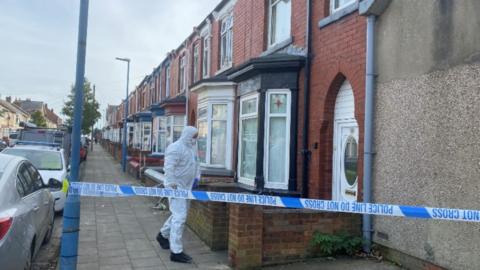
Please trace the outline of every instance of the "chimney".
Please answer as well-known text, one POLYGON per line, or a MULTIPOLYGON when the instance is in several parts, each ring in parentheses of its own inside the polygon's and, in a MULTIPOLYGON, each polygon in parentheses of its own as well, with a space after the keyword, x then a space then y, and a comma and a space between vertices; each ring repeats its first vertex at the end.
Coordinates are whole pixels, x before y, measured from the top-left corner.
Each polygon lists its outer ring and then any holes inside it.
POLYGON ((11 99, 12 101, 11 96, 7 96, 9 97, 6 97, 6 101, 9 103, 11 103, 11 99))

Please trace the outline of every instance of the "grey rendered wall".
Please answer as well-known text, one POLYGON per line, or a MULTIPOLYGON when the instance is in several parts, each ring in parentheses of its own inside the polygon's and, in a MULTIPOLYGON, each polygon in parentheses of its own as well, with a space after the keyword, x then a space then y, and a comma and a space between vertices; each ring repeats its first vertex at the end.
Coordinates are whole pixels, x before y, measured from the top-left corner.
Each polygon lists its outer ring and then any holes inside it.
MULTIPOLYGON (((437 1, 433 0, 393 0, 386 12, 380 17, 377 25, 378 37, 377 43, 378 83, 376 91, 375 134, 374 201, 386 203, 456 208, 480 209, 480 0, 437 1)), ((374 217, 375 242, 449 269, 480 269, 480 223, 443 222, 427 220, 409 220, 400 218, 374 217)))

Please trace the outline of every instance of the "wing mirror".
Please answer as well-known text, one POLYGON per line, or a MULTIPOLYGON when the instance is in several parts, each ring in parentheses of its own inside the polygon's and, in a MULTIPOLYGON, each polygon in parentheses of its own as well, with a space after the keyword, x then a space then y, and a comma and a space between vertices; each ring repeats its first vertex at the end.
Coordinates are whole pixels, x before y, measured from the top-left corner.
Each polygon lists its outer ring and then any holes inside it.
POLYGON ((60 181, 56 179, 52 178, 50 178, 48 183, 48 187, 53 190, 61 190, 63 186, 63 183, 60 181))
POLYGON ((71 166, 69 164, 67 167, 67 172, 70 172, 71 168, 71 166))

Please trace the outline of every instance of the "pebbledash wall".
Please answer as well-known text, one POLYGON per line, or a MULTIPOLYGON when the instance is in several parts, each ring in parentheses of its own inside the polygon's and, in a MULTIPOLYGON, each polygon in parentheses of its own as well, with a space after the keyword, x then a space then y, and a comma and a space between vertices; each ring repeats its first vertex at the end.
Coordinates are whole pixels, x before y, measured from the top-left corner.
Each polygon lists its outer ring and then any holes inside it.
MULTIPOLYGON (((379 17, 377 25, 377 41, 378 84, 376 92, 375 134, 374 201, 397 204, 433 206, 451 208, 480 209, 479 193, 480 157, 480 16, 480 2, 475 0, 456 1, 440 0, 424 0, 420 1, 393 1, 386 11, 379 17)), ((382 217, 374 217, 374 240, 385 248, 385 256, 411 269, 480 269, 480 223, 449 222, 382 217)))

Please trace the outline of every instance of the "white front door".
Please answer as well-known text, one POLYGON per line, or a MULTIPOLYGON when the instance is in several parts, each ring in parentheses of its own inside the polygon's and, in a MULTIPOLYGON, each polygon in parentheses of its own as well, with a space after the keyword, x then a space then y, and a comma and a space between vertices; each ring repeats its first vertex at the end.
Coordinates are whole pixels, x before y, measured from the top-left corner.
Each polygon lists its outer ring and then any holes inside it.
POLYGON ((334 152, 334 200, 340 200, 353 201, 357 200, 358 190, 358 127, 356 122, 342 122, 336 124, 336 131, 338 135, 335 139, 334 152))
POLYGON ((354 115, 354 100, 353 91, 348 81, 345 81, 341 87, 337 97, 335 106, 333 148, 333 163, 332 196, 333 200, 337 200, 356 201, 358 196, 358 125, 354 115))

